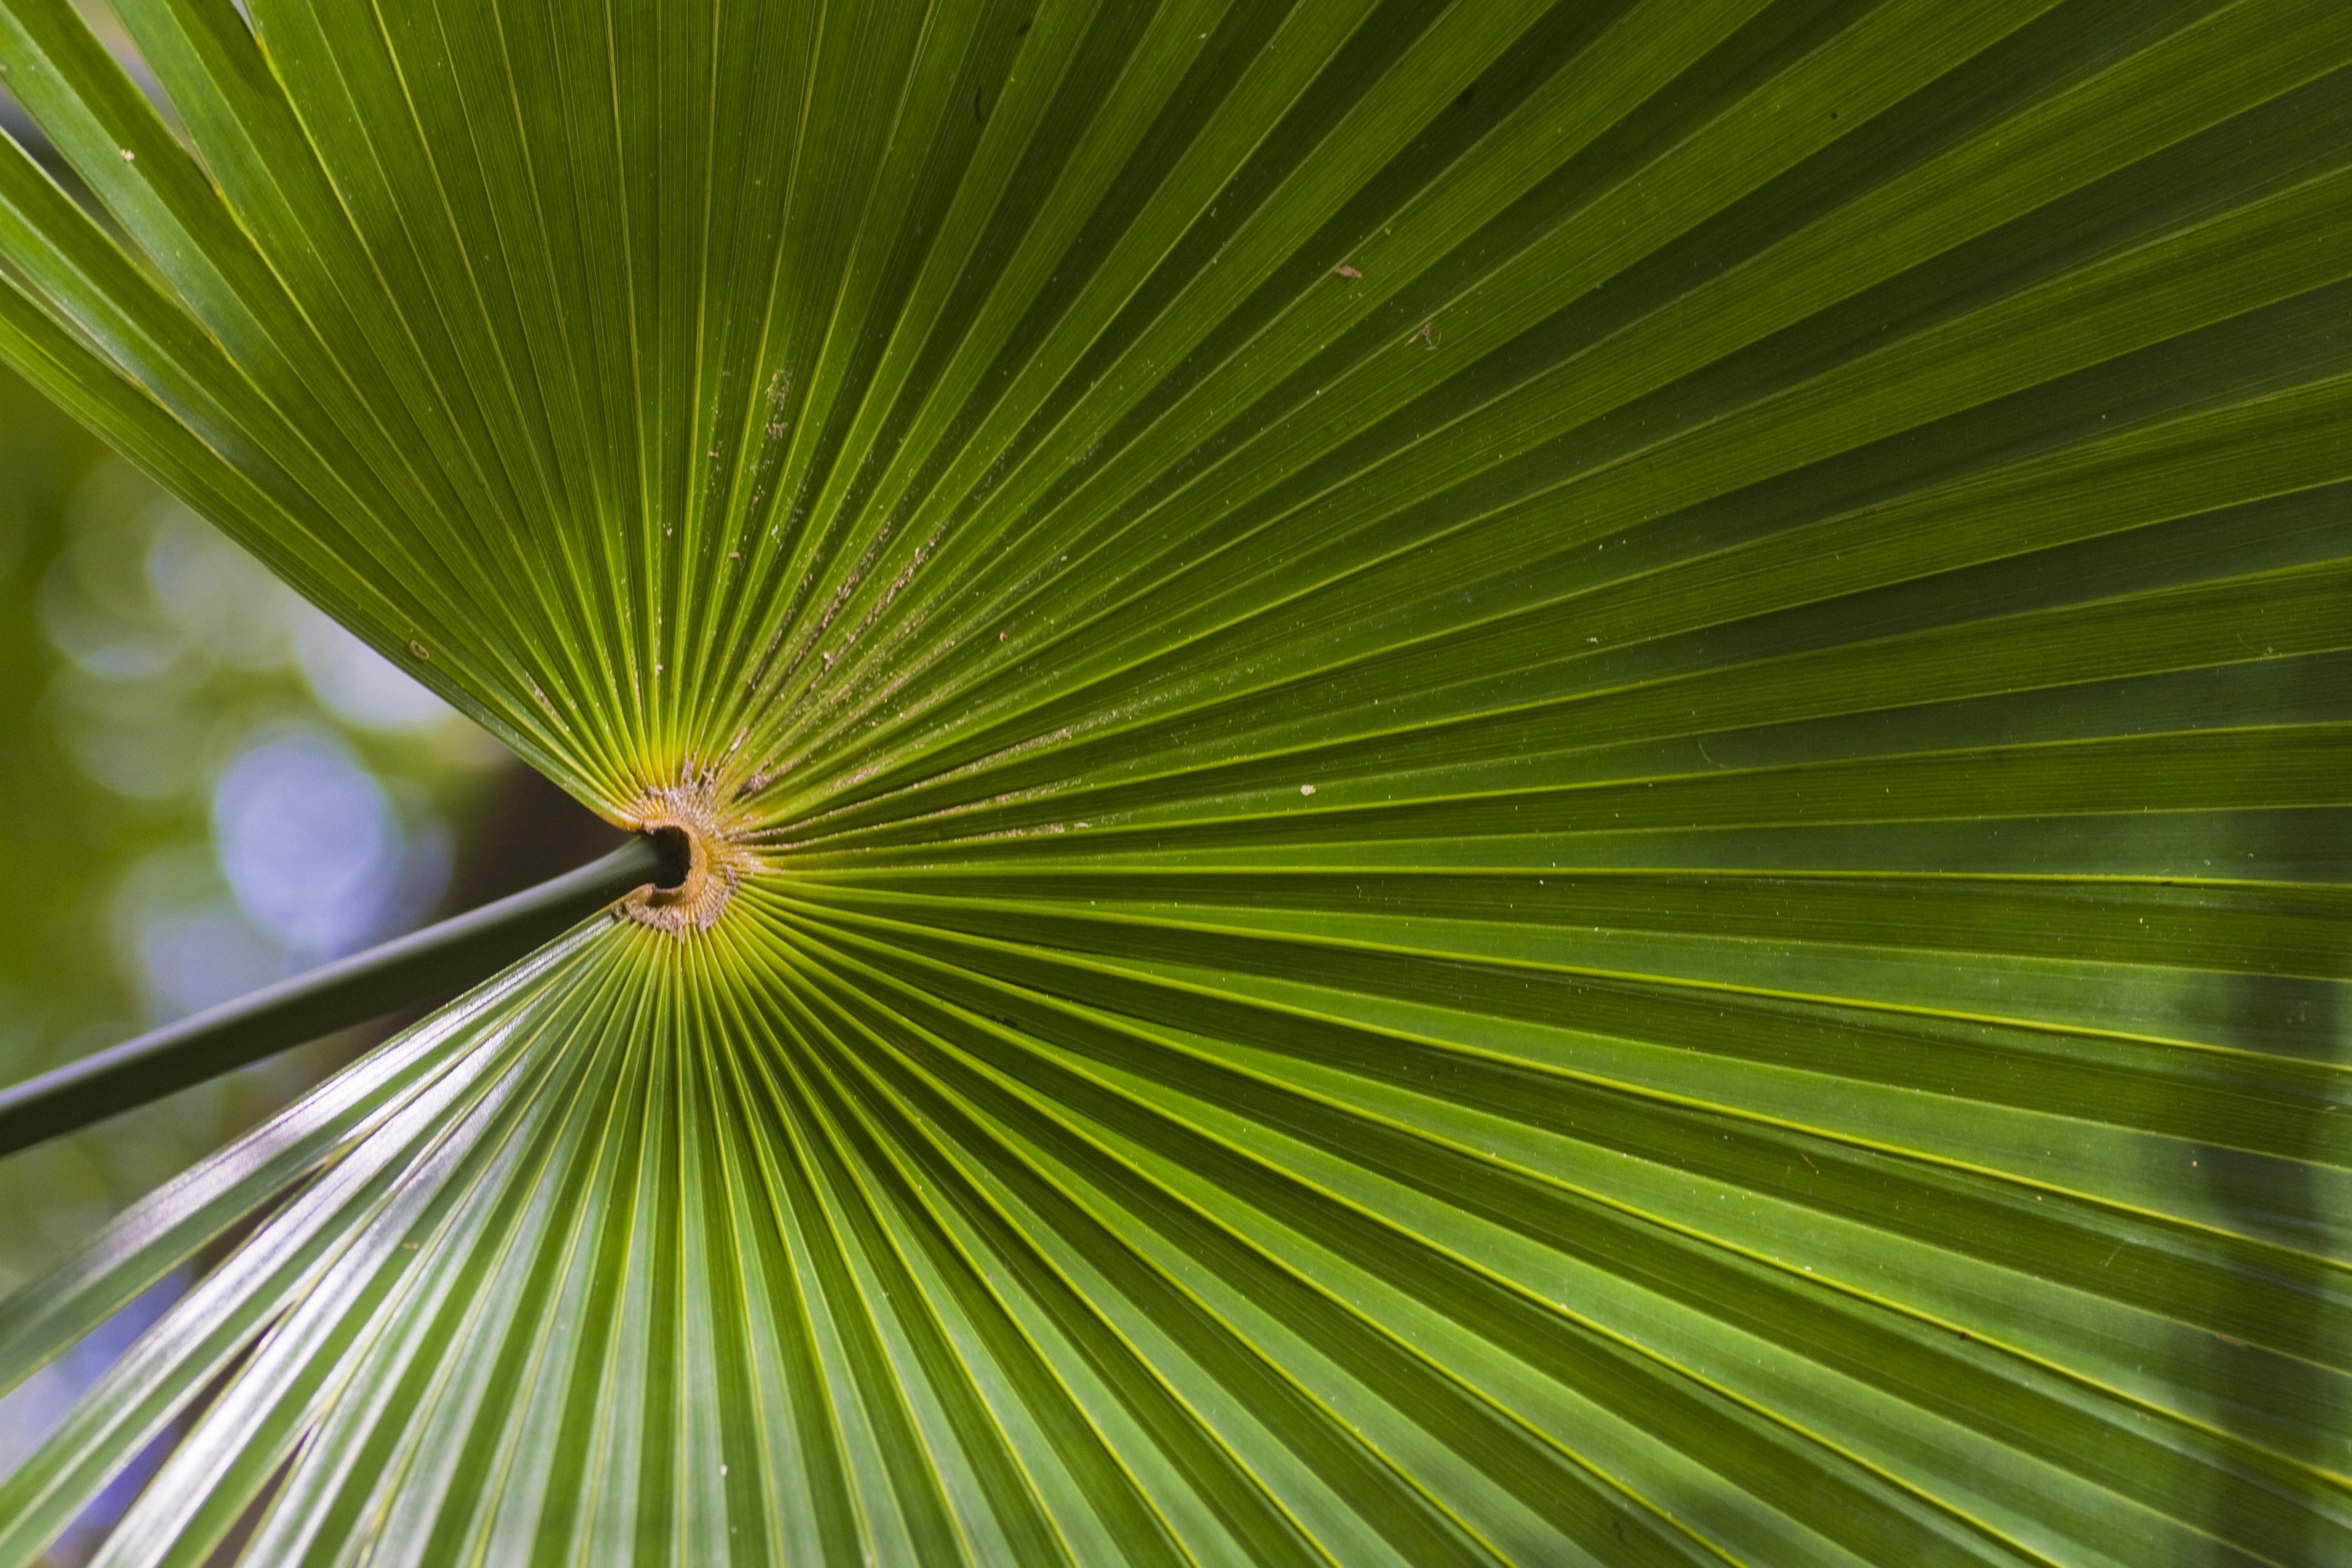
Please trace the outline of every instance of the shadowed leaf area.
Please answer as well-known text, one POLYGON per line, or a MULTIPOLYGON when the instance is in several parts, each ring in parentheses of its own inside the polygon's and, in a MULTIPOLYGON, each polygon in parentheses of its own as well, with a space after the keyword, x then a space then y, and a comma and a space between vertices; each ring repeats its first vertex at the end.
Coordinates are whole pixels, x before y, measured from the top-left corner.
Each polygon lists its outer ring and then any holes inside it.
POLYGON ((0 1489, 0 1563, 27 1563, 161 1433, 177 1444, 99 1553, 110 1564, 522 1563, 2313 1565, 2352 1562, 2352 8, 2326 0, 937 0, 694 5, 648 0, 117 0, 169 122, 61 0, 0 0, 4 80, 104 216, 0 147, 0 355, 318 603, 614 822, 684 829, 698 857, 686 885, 578 926, 165 1187, 0 1310, 0 1383, 30 1374, 188 1258, 219 1258, 0 1489))

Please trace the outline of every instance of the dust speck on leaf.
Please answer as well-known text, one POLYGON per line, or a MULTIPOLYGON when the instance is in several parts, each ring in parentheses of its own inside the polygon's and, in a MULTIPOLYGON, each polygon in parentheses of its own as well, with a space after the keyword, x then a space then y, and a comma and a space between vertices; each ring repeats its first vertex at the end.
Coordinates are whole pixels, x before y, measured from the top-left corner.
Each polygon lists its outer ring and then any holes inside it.
POLYGON ((1337 266, 1332 269, 1334 274, 1343 278, 1354 279, 1360 279, 1363 276, 1361 272, 1351 265, 1343 263, 1337 266))

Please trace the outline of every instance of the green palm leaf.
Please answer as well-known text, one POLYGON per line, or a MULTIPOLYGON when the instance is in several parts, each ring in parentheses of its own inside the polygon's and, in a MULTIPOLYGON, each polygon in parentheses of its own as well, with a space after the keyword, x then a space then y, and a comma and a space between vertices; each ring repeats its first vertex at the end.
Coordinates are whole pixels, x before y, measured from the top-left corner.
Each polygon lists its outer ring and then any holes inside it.
POLYGON ((0 1311, 0 1383, 19 1379, 215 1238, 254 1228, 0 1489, 0 1563, 27 1563, 159 1433, 184 1433, 100 1560, 198 1565, 247 1519, 253 1563, 2325 1563, 2352 1559, 2352 1131, 2344 1050, 2352 794, 2352 9, 2317 0, 1393 0, 672 5, 566 0, 124 0, 118 7, 184 131, 164 123, 60 0, 4 0, 4 79, 107 210, 94 220, 11 147, 0 163, 0 353, 310 595, 614 821, 690 832, 697 874, 571 932, 162 1191, 0 1311))

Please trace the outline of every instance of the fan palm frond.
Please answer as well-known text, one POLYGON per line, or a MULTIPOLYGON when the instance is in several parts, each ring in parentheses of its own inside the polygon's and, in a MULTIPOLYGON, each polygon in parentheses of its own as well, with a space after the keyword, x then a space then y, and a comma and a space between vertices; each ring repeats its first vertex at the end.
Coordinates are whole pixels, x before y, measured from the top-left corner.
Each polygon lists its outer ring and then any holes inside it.
POLYGON ((0 1384, 24 1376, 214 1238, 253 1228, 0 1489, 0 1563, 26 1563, 159 1434, 180 1436, 100 1560, 198 1565, 244 1525, 251 1563, 2319 1563, 2352 1560, 2352 1129, 2345 1055, 2352 791, 2352 8, 2309 0, 1178 0, 709 5, 557 0, 117 0, 184 131, 169 127, 63 0, 0 0, 4 82, 106 209, 103 222, 0 146, 0 353, 331 612, 616 823, 687 832, 694 872, 571 931, 157 1194, 0 1311, 0 1384))

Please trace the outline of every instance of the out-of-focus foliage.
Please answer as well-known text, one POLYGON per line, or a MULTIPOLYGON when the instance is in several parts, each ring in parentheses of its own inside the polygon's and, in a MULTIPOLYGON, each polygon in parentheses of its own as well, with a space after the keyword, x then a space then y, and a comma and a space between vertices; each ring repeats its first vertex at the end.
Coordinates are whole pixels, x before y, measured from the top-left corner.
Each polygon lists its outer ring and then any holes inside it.
MULTIPOLYGON (((79 490, 106 460, 101 447, 12 378, 0 379, 0 849, 19 895, 0 900, 0 1076, 14 1081, 131 1030, 139 1019, 136 977, 124 972, 112 949, 109 899, 121 873, 151 853, 190 838, 186 813, 97 788, 78 765, 58 716, 52 681, 67 662, 47 641, 38 608, 43 584, 59 561, 79 490)), ((123 1198, 172 1169, 219 1131, 218 1094, 196 1094, 0 1164, 0 1277, 17 1278, 102 1217, 123 1198)))
MULTIPOLYGON (((13 378, 0 376, 0 850, 18 895, 0 901, 0 1081, 14 1081, 414 921, 440 900, 448 880, 453 822, 502 754, 493 742, 277 583, 240 551, 13 378)), ((300 1059, 241 1076, 0 1164, 0 1282, 20 1279, 132 1195, 170 1173, 316 1074, 300 1059)))

